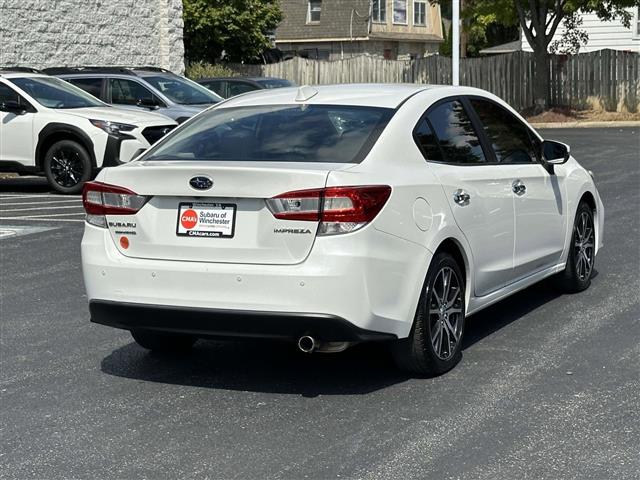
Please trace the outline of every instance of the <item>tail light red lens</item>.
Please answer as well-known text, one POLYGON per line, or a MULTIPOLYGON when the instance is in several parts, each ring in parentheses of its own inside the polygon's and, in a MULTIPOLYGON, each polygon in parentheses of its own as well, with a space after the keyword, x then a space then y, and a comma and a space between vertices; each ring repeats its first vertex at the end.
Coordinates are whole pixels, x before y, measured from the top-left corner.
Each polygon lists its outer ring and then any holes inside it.
POLYGON ((106 227, 105 215, 131 215, 137 213, 144 205, 148 201, 149 197, 139 195, 125 188, 98 182, 88 182, 84 185, 83 194, 83 205, 86 213, 88 222, 101 227, 106 227))
POLYGON ((370 186, 334 187, 288 192, 267 200, 267 205, 276 218, 284 220, 312 221, 321 222, 317 234, 326 235, 344 233, 355 231, 373 220, 386 203, 391 193, 391 186, 379 186, 370 186))

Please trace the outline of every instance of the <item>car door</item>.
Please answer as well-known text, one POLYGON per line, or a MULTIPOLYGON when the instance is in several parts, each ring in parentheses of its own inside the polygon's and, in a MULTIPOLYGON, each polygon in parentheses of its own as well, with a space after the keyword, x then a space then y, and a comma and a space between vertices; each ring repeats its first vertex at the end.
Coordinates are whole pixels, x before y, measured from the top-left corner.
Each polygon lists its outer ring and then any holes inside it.
POLYGON ((110 103, 119 107, 123 108, 149 111, 153 105, 163 107, 167 106, 153 92, 140 83, 134 80, 122 78, 109 78, 108 82, 109 86, 108 91, 109 91, 110 103))
POLYGON ((35 147, 33 127, 36 110, 28 101, 14 90, 7 84, 0 82, 0 104, 10 101, 17 103, 25 108, 24 113, 19 113, 4 111, 0 111, 0 160, 11 162, 18 162, 24 165, 35 165, 34 154, 35 147))
POLYGON ((506 285, 511 279, 513 268, 514 228, 514 205, 511 187, 512 175, 499 165, 492 162, 492 157, 485 151, 475 126, 461 99, 452 97, 437 103, 429 109, 414 131, 415 138, 441 184, 456 222, 470 244, 474 268, 474 291, 476 296, 484 296, 506 285))
POLYGON ((564 168, 557 168, 553 174, 545 168, 540 160, 540 143, 538 138, 525 124, 506 108, 486 98, 472 97, 469 101, 478 116, 496 158, 512 175, 512 185, 515 213, 514 281, 557 264, 560 259, 564 246, 567 216, 565 211, 564 178, 564 168))

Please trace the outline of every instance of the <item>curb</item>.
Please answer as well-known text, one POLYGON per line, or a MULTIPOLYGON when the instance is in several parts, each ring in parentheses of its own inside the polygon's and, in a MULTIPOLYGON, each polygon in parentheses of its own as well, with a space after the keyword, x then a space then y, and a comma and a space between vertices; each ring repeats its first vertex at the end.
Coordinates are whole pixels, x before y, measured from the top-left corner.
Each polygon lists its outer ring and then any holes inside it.
POLYGON ((631 127, 636 127, 640 128, 640 121, 607 121, 585 122, 557 122, 535 123, 531 123, 532 126, 537 129, 550 129, 573 128, 608 128, 631 127))

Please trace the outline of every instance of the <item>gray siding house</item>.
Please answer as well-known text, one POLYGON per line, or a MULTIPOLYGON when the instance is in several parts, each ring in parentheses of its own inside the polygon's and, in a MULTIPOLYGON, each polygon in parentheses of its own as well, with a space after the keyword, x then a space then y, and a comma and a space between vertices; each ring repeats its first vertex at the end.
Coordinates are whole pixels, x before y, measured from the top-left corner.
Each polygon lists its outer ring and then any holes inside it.
POLYGON ((284 18, 276 32, 275 45, 286 54, 292 54, 316 59, 333 60, 363 54, 377 55, 389 59, 405 59, 419 57, 436 51, 443 40, 442 24, 439 5, 433 5, 427 0, 280 0, 284 18))

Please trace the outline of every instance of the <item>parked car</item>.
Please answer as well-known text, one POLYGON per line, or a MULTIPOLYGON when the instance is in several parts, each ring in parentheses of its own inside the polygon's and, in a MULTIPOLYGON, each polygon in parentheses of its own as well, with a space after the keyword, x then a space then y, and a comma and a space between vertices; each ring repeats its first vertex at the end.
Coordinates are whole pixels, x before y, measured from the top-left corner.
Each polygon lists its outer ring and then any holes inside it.
POLYGON ((293 82, 283 79, 268 77, 222 77, 218 78, 203 78, 196 81, 223 98, 229 98, 244 93, 257 90, 281 88, 295 86, 293 82))
POLYGON ((399 366, 417 373, 434 375, 447 371, 460 360, 466 317, 551 275, 563 290, 577 292, 589 287, 596 254, 602 246, 604 209, 592 176, 571 156, 568 145, 544 139, 506 103, 486 91, 465 87, 369 84, 307 87, 236 97, 205 113, 170 134, 133 163, 100 172, 97 183, 88 183, 83 194, 87 218, 81 250, 92 321, 129 330, 140 345, 153 350, 188 349, 198 337, 219 336, 282 338, 296 343, 303 352, 335 352, 361 341, 389 341, 399 366))
POLYGON ((60 79, 25 69, 0 69, 0 170, 16 172, 22 174, 44 174, 52 187, 61 193, 76 193, 80 191, 84 182, 92 178, 96 169, 129 161, 175 127, 177 122, 161 115, 145 112, 133 112, 109 106, 82 90, 60 79))
POLYGON ((193 81, 161 68, 149 67, 79 67, 75 68, 57 67, 44 69, 43 72, 60 77, 81 88, 107 103, 123 108, 139 110, 156 111, 181 123, 206 108, 221 101, 221 97, 193 81))

